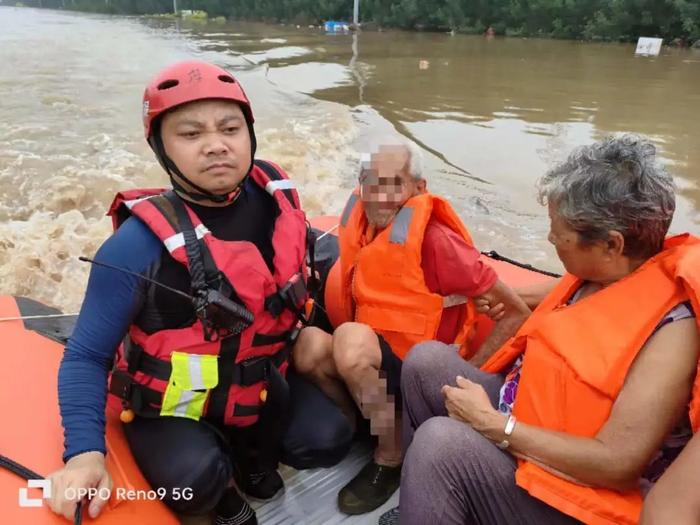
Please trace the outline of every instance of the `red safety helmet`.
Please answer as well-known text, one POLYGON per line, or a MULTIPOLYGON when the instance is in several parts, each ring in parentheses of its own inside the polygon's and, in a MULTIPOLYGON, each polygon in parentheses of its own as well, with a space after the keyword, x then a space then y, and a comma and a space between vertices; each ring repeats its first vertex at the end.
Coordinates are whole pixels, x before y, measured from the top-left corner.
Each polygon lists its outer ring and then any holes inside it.
POLYGON ((230 100, 239 104, 249 126, 253 124, 254 120, 250 103, 242 87, 232 75, 220 67, 202 61, 185 61, 173 65, 160 72, 147 86, 143 98, 143 120, 146 139, 151 135, 153 122, 158 116, 175 107, 193 101, 207 99, 221 99, 230 100))
MULTIPOLYGON (((176 190, 186 194, 196 201, 209 200, 220 203, 230 202, 240 194, 240 186, 226 195, 214 194, 197 185, 186 177, 169 157, 165 151, 160 133, 154 133, 154 121, 165 112, 183 104, 203 99, 222 99, 236 102, 240 107, 244 115, 250 135, 251 143, 251 158, 254 158, 257 144, 253 126, 254 120, 250 103, 242 87, 230 73, 219 67, 202 61, 187 61, 172 65, 159 73, 147 86, 143 98, 143 119, 145 136, 160 163, 170 176, 173 186, 176 190), (184 188, 177 178, 187 182, 192 189, 184 188)), ((252 168, 252 162, 246 177, 252 168)))

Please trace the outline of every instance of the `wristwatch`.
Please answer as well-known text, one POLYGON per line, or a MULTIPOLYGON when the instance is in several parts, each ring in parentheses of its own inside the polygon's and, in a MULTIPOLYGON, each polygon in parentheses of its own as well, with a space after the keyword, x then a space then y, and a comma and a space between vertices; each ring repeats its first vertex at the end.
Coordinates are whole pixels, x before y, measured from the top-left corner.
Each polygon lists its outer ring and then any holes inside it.
POLYGON ((504 433, 506 437, 500 442, 495 444, 499 449, 504 450, 506 449, 511 445, 508 439, 512 434, 514 430, 517 419, 513 415, 509 415, 505 426, 504 433))

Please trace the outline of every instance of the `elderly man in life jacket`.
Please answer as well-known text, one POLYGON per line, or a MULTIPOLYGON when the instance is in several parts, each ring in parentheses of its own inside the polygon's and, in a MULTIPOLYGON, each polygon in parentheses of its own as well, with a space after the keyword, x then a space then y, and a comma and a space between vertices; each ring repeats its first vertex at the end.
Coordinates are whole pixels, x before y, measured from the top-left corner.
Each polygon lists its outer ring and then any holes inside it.
MULTIPOLYGON (((315 328, 307 328, 302 333, 293 354, 296 369, 310 378, 354 420, 357 410, 370 421, 371 433, 378 436, 378 444, 373 457, 352 481, 339 492, 338 501, 340 510, 349 514, 361 514, 377 508, 389 498, 399 485, 402 460, 400 440, 400 374, 403 358, 414 344, 435 338, 451 345, 461 346, 462 355, 470 354, 468 342, 474 324, 475 310, 468 298, 486 295, 508 305, 506 312, 473 360, 480 364, 482 355, 490 353, 512 335, 530 310, 497 276, 493 270, 482 262, 467 230, 445 199, 427 192, 420 150, 411 143, 389 138, 385 140, 363 163, 359 177, 359 189, 352 194, 341 217, 339 237, 341 272, 341 298, 347 322, 338 327, 332 335, 315 328)), ((456 348, 450 347, 444 353, 457 355, 456 348)))
MULTIPOLYGON (((550 239, 567 273, 561 279, 527 292, 528 304, 536 309, 512 339, 492 354, 480 369, 449 354, 445 360, 445 345, 436 341, 415 346, 405 361, 402 378, 406 418, 403 437, 407 449, 401 483, 400 524, 478 524, 631 525, 639 522, 643 498, 700 426, 700 377, 696 376, 700 346, 696 314, 700 305, 700 239, 687 233, 666 238, 675 208, 674 181, 657 161, 653 144, 640 137, 630 135, 610 138, 575 150, 568 159, 545 175, 540 185, 540 198, 549 207, 550 239)), ((386 525, 397 522, 395 511, 380 521, 386 525)), ((694 447, 688 454, 698 456, 694 447)))
MULTIPOLYGON (((294 184, 278 165, 257 159, 252 106, 237 79, 219 66, 190 60, 165 68, 147 85, 142 102, 145 137, 170 179, 172 190, 133 190, 117 195, 110 211, 116 232, 99 248, 77 325, 65 351, 58 378, 59 401, 65 433, 64 468, 52 474, 51 510, 72 519, 79 501, 65 489, 110 488, 112 481, 105 464, 105 402, 108 389, 120 406, 125 435, 135 460, 152 487, 164 490, 163 502, 189 522, 211 523, 211 513, 217 525, 256 525, 256 514, 240 493, 268 500, 284 487, 277 469, 279 459, 298 468, 327 467, 339 461, 349 447, 353 433, 343 414, 317 387, 288 372, 289 351, 297 333, 298 309, 305 301, 307 227, 294 184)), ((89 501, 89 515, 96 518, 107 502, 98 495, 89 501)))

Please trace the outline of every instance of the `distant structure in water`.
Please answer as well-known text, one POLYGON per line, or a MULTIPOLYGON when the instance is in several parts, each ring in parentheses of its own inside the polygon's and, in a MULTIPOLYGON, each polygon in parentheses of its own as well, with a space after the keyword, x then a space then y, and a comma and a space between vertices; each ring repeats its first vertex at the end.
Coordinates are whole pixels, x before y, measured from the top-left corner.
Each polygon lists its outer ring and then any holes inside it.
POLYGON ((329 33, 344 33, 350 31, 350 26, 347 22, 341 21, 326 21, 324 25, 325 31, 329 33))
POLYGON ((635 55, 652 56, 658 56, 660 52, 663 41, 664 40, 660 38, 656 38, 640 37, 636 48, 635 55))

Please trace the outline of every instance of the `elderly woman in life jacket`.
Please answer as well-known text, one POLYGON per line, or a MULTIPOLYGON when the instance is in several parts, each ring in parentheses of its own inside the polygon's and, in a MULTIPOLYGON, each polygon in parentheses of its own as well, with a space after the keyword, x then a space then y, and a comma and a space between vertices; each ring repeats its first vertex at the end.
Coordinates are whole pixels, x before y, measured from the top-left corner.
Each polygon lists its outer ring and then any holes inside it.
POLYGON ((540 183, 540 198, 549 207, 550 239, 567 273, 560 280, 520 293, 535 310, 514 337, 483 363, 468 363, 446 352, 440 343, 430 342, 414 346, 403 365, 404 445, 407 449, 401 483, 400 507, 381 520, 390 524, 400 514, 401 523, 557 524, 584 523, 599 525, 638 523, 644 495, 688 442, 700 423, 700 400, 690 397, 697 370, 700 341, 695 317, 700 289, 700 240, 689 234, 666 238, 675 207, 673 179, 656 163, 654 146, 642 138, 626 135, 576 149, 564 163, 547 173, 540 183))

